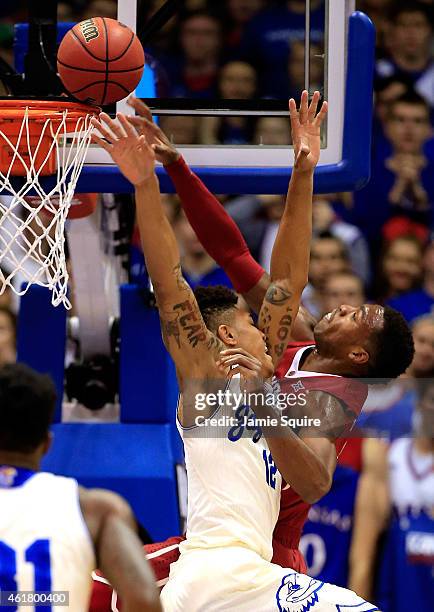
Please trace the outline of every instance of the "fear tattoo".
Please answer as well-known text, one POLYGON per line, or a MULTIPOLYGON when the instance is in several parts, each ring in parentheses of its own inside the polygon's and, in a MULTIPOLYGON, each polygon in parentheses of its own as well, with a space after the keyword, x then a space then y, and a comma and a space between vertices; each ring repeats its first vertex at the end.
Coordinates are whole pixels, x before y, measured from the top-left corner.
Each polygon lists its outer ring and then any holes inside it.
POLYGON ((173 310, 180 313, 179 320, 178 318, 179 324, 183 331, 187 333, 187 339, 194 349, 199 342, 204 342, 207 337, 206 328, 192 301, 186 300, 184 302, 174 305, 173 310))

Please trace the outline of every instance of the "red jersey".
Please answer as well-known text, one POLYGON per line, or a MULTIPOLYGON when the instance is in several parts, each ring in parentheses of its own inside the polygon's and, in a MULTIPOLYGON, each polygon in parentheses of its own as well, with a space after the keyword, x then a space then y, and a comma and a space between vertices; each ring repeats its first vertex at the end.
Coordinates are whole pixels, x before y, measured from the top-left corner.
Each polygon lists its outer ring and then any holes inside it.
MULTIPOLYGON (((305 389, 327 392, 343 402, 354 413, 359 414, 367 397, 368 390, 366 386, 358 381, 337 376, 300 370, 299 365, 304 353, 315 346, 312 342, 290 343, 276 371, 276 378, 294 378, 302 382, 305 389)), ((289 485, 282 483, 280 512, 273 534, 273 555, 272 562, 285 567, 291 568, 301 573, 306 573, 306 566, 304 558, 298 548, 301 535, 310 507, 289 485)), ((151 565, 156 577, 157 585, 161 587, 167 582, 171 563, 175 562, 179 556, 179 543, 185 538, 175 537, 161 543, 148 545, 144 547, 147 558, 151 565)), ((108 612, 120 610, 119 600, 106 579, 99 572, 93 572, 94 582, 89 612, 108 612)), ((346 442, 342 441, 337 449, 339 453, 346 442)))

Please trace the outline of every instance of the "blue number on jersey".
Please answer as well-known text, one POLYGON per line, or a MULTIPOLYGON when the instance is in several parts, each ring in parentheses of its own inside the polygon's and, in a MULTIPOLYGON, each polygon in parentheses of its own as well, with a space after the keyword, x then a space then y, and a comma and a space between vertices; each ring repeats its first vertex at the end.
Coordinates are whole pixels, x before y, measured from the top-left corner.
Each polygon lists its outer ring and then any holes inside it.
POLYGON ((269 486, 274 489, 276 488, 276 478, 277 468, 274 463, 274 461, 270 452, 267 452, 264 448, 263 453, 263 458, 265 463, 266 475, 266 481, 269 486))
MULTIPOLYGON (((34 590, 38 592, 47 592, 51 591, 51 574, 50 553, 49 540, 36 540, 33 544, 28 547, 25 552, 25 560, 34 565, 34 590)), ((0 540, 0 590, 5 591, 19 591, 16 579, 17 570, 16 557, 16 552, 10 547, 0 540)), ((45 612, 51 612, 51 605, 38 606, 38 610, 45 612)), ((8 606, 8 611, 13 612, 17 610, 16 606, 8 606)))

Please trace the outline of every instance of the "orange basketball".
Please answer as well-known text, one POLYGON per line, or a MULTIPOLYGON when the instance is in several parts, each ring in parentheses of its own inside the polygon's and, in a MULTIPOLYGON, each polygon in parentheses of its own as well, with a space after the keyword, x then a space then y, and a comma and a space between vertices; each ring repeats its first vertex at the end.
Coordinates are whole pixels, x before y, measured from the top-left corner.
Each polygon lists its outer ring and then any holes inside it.
POLYGON ((76 24, 64 37, 59 47, 57 58, 57 65, 60 78, 68 92, 81 101, 87 101, 100 105, 113 103, 124 98, 134 90, 142 77, 144 66, 144 52, 140 41, 131 29, 116 20, 102 17, 94 17, 76 24))

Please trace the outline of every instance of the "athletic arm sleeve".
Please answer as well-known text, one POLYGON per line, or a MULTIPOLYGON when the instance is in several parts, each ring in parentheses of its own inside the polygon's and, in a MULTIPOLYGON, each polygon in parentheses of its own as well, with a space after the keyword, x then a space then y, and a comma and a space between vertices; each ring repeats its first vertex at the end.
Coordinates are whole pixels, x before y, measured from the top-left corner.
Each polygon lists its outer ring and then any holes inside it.
POLYGON ((264 273, 264 269, 254 260, 238 227, 215 196, 209 191, 203 183, 190 169, 181 156, 176 162, 165 167, 176 189, 187 217, 197 236, 205 249, 218 265, 222 267, 230 279, 236 291, 240 293, 247 293, 258 283, 264 273))

